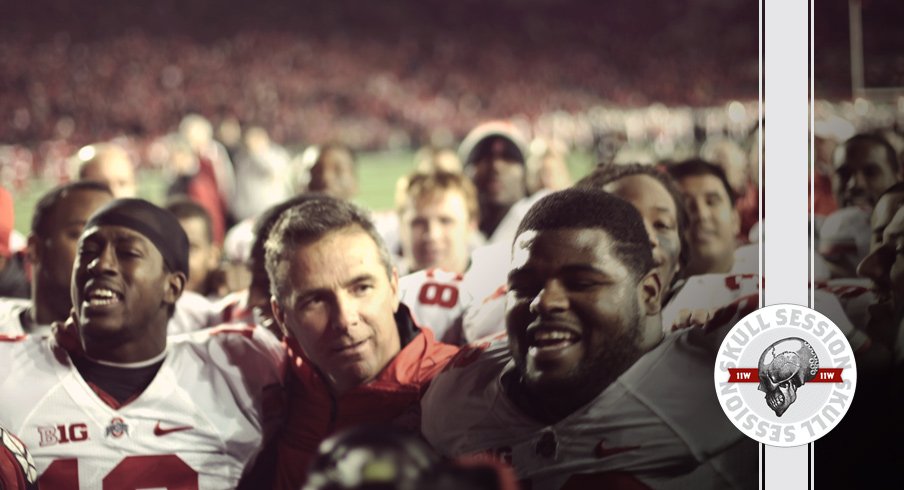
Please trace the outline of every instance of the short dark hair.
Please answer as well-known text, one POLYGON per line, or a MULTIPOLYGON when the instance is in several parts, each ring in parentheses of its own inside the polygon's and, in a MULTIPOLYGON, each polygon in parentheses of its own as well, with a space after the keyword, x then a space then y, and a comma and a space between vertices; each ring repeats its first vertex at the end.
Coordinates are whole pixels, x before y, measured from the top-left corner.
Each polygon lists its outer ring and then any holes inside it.
POLYGON ((601 190, 586 188, 570 188, 547 195, 532 206, 520 223, 516 236, 520 236, 525 231, 534 230, 539 231, 561 229, 598 229, 606 232, 612 240, 614 253, 638 279, 655 267, 650 239, 640 214, 630 203, 601 190))
POLYGON ((54 188, 42 196, 35 206, 31 224, 31 233, 40 237, 46 237, 51 231, 50 217, 54 212, 58 203, 72 192, 83 191, 91 191, 102 192, 108 194, 112 197, 112 192, 109 186, 105 183, 93 181, 82 181, 80 180, 67 183, 54 188))
POLYGON ((212 243, 214 238, 213 235, 213 225, 211 217, 207 210, 198 203, 183 195, 177 195, 169 199, 164 207, 166 209, 176 216, 177 219, 182 220, 195 218, 200 219, 204 222, 206 235, 208 242, 212 243))
POLYGON ((350 156, 352 163, 352 167, 355 172, 357 172, 357 155, 354 149, 350 146, 340 141, 333 140, 335 141, 329 141, 319 146, 316 159, 315 160, 314 165, 321 163, 323 156, 332 151, 344 151, 350 156))
MULTIPOLYGON (((325 197, 325 194, 317 193, 303 193, 273 205, 262 212, 256 219, 253 228, 253 240, 249 254, 248 265, 252 273, 252 283, 260 276, 267 277, 266 262, 266 254, 265 245, 272 229, 282 215, 287 209, 318 198, 325 197)), ((265 289, 270 289, 268 284, 265 289)))
POLYGON ((886 158, 890 165, 891 170, 896 174, 899 170, 899 165, 897 153, 895 149, 884 136, 878 133, 858 133, 847 140, 842 144, 845 150, 850 147, 856 145, 876 145, 882 148, 886 154, 886 158))
POLYGON ((367 233, 373 240, 377 247, 388 277, 392 276, 393 264, 390 254, 381 236, 377 231, 367 212, 359 207, 341 199, 329 196, 322 196, 288 208, 281 214, 273 227, 265 244, 266 267, 270 282, 271 293, 279 299, 284 296, 285 291, 280 288, 285 284, 284 277, 292 253, 300 246, 311 243, 333 232, 349 228, 357 228, 367 233))
POLYGON ((666 167, 667 173, 677 182, 686 177, 709 175, 713 176, 719 179, 723 186, 728 196, 732 208, 735 207, 737 197, 734 192, 729 182, 723 169, 719 166, 713 163, 697 158, 692 158, 666 167))
POLYGON ((626 164, 605 164, 601 163, 589 174, 578 181, 573 187, 602 190, 607 185, 627 177, 638 175, 645 175, 654 179, 664 187, 674 202, 676 210, 677 231, 680 245, 679 263, 684 269, 689 258, 689 245, 685 234, 689 225, 689 220, 684 199, 673 178, 667 173, 657 166, 636 163, 626 164))

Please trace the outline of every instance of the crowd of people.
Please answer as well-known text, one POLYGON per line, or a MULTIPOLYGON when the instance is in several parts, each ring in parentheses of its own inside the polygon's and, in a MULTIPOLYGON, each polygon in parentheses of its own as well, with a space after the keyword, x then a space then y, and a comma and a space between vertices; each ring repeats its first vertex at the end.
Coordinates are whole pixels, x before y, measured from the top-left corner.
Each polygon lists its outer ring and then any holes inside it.
POLYGON ((647 15, 658 31, 654 39, 633 27, 630 8, 613 4, 611 25, 601 29, 593 14, 597 2, 574 0, 565 3, 536 1, 527 6, 510 2, 393 2, 393 7, 344 1, 306 8, 270 0, 249 11, 242 2, 226 1, 211 11, 203 0, 155 3, 154 9, 132 3, 85 5, 76 14, 63 2, 43 0, 11 7, 7 16, 15 20, 0 33, 0 83, 5 95, 0 101, 0 144, 19 145, 18 153, 29 152, 36 172, 82 145, 124 133, 146 144, 170 131, 187 112, 201 113, 215 123, 231 118, 266 128, 273 140, 294 147, 338 138, 359 149, 418 146, 440 138, 450 143, 483 119, 518 114, 531 121, 554 111, 579 117, 593 107, 646 107, 655 102, 694 107, 716 107, 735 99, 752 100, 757 88, 756 11, 740 1, 711 11, 712 17, 686 14, 664 2, 647 15), (649 46, 658 55, 640 64, 633 50, 649 46), (725 34, 719 43, 708 42, 717 31, 725 34), (698 47, 692 51, 679 48, 688 42, 698 47), (499 29, 500 23, 518 28, 499 29))
MULTIPOLYGON (((710 383, 718 339, 755 307, 762 283, 756 257, 763 210, 759 208, 756 153, 726 135, 699 144, 698 156, 647 163, 606 161, 575 182, 564 162, 568 147, 560 142, 531 143, 518 124, 497 119, 474 126, 455 148, 425 147, 395 187, 395 209, 377 213, 353 203, 358 191, 356 153, 338 141, 308 147, 297 166, 260 128, 241 128, 235 145, 218 141, 208 121, 190 114, 167 139, 162 157, 174 171, 166 202, 154 203, 136 197, 134 156, 114 140, 87 145, 73 154, 72 181, 53 188, 37 202, 28 236, 12 239, 12 198, 4 190, 0 286, 0 388, 18 395, 0 400, 0 423, 10 461, 0 468, 7 480, 55 488, 104 481, 123 485, 205 488, 361 488, 378 483, 404 488, 755 488, 758 474, 756 446, 724 417, 710 383)), ((857 132, 851 124, 817 128, 815 223, 819 231, 816 306, 840 326, 855 350, 864 385, 842 429, 819 444, 834 451, 853 443, 876 443, 869 424, 901 425, 880 409, 898 396, 894 378, 904 359, 899 244, 904 220, 900 140, 894 130, 857 132)), ((838 464, 833 479, 850 483, 863 476, 838 464)))

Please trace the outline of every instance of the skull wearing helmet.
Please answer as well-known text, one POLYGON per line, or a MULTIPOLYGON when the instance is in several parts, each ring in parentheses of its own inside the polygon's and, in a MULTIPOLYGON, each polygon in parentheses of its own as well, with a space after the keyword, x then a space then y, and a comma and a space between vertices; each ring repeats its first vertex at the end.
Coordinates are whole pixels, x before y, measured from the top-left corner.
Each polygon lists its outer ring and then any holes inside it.
POLYGON ((804 384, 814 378, 819 368, 819 361, 814 349, 809 343, 800 338, 792 337, 775 342, 766 349, 760 357, 758 366, 760 383, 758 389, 766 393, 765 399, 768 406, 780 417, 796 399, 796 391, 804 384))

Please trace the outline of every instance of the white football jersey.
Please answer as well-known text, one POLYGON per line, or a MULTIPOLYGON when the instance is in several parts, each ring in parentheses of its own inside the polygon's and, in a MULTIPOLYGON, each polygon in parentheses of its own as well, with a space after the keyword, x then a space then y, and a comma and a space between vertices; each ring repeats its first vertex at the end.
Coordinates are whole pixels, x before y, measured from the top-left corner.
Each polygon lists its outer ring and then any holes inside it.
POLYGON ((854 278, 838 278, 816 283, 817 290, 825 291, 835 296, 841 304, 850 321, 857 329, 865 329, 869 321, 870 317, 868 308, 876 302, 877 298, 872 289, 872 284, 868 279, 854 278))
POLYGON ((21 321, 21 314, 28 308, 31 303, 29 299, 13 298, 0 298, 0 334, 11 336, 26 335, 21 321))
POLYGON ((191 332, 218 325, 223 323, 222 316, 216 303, 195 292, 185 290, 175 304, 174 312, 168 323, 167 330, 168 335, 174 335, 191 332))
POLYGON ((469 343, 504 332, 505 311, 506 307, 506 285, 501 285, 490 295, 479 301, 474 301, 467 309, 462 320, 462 329, 465 341, 469 343))
MULTIPOLYGON (((743 297, 758 295, 761 285, 761 277, 754 274, 706 274, 690 277, 681 289, 663 309, 663 326, 668 332, 678 319, 689 312, 700 310, 712 312, 743 297)), ((867 337, 862 330, 869 318, 866 308, 874 296, 864 288, 862 281, 852 280, 834 280, 827 283, 818 284, 814 294, 814 309, 824 314, 836 324, 846 336, 855 352, 866 343, 867 337)))
POLYGON ((502 375, 514 368, 505 338, 466 347, 433 382, 422 400, 422 431, 429 442, 441 453, 448 456, 486 454, 511 464, 524 487, 536 490, 582 488, 633 488, 644 485, 652 488, 691 489, 757 488, 757 444, 738 431, 722 412, 711 381, 716 352, 728 327, 756 307, 755 297, 745 297, 729 316, 717 315, 723 325, 686 330, 665 337, 661 344, 645 355, 591 402, 555 424, 546 425, 523 414, 502 390, 502 375))
POLYGON ((736 300, 741 297, 758 294, 761 281, 759 276, 754 274, 713 274, 691 276, 663 309, 662 316, 663 329, 667 332, 671 331, 673 326, 682 316, 697 310, 714 311, 736 300))
POLYGON ((418 326, 430 328, 437 340, 455 343, 460 337, 460 324, 463 313, 472 300, 470 293, 462 287, 463 275, 433 268, 406 275, 399 279, 399 292, 401 300, 409 309, 418 326))
POLYGON ((270 435, 281 421, 281 388, 285 363, 283 346, 265 329, 225 326, 169 338, 165 359, 154 379, 138 397, 117 408, 114 400, 109 405, 79 374, 67 353, 50 337, 39 339, 32 336, 0 342, 0 390, 6 395, 0 398, 0 423, 19 435, 32 452, 42 487, 64 489, 136 489, 141 488, 220 489, 235 488, 242 474, 256 458, 264 438, 270 435))

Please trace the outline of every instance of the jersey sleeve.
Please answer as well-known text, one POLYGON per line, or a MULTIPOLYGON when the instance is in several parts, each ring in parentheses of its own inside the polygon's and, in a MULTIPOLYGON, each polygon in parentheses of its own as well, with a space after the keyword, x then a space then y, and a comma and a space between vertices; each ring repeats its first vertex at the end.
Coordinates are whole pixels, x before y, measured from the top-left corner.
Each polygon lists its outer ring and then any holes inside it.
POLYGON ((0 427, 0 489, 7 490, 37 490, 37 471, 34 463, 24 444, 15 436, 4 429, 0 427))
POLYGON ((509 358, 507 339, 495 338, 463 346, 449 361, 442 372, 433 379, 421 400, 421 431, 428 442, 441 454, 447 456, 461 456, 475 440, 480 440, 481 435, 470 429, 486 417, 497 395, 494 378, 501 373, 509 358))
POLYGON ((687 314, 700 310, 711 313, 715 313, 743 297, 758 295, 760 289, 761 277, 755 274, 707 274, 689 277, 687 282, 681 289, 663 309, 662 318, 664 331, 669 332, 679 319, 687 314))
POLYGON ((286 354, 284 346, 272 333, 263 328, 243 326, 223 326, 214 328, 210 334, 222 349, 217 359, 220 367, 234 383, 238 402, 260 416, 263 421, 271 417, 275 411, 281 412, 280 407, 271 407, 266 392, 281 387, 284 383, 286 367, 286 354))
MULTIPOLYGON (((283 345, 274 335, 265 329, 237 324, 229 324, 185 335, 171 337, 169 342, 188 342, 196 351, 196 355, 218 381, 213 384, 206 379, 198 380, 194 384, 206 384, 205 391, 212 393, 213 400, 196 400, 200 408, 218 406, 230 400, 239 412, 235 416, 243 419, 241 424, 249 426, 249 437, 227 441, 227 451, 252 463, 257 456, 260 447, 274 437, 285 416, 285 399, 283 391, 283 382, 285 377, 286 355, 283 345)), ((213 421, 214 425, 233 424, 238 420, 223 419, 213 421)), ((221 410, 206 409, 210 416, 221 410)))
POLYGON ((502 285, 489 296, 480 301, 476 301, 468 308, 463 316, 462 325, 464 340, 470 343, 486 337, 495 335, 505 331, 506 286, 502 285))

